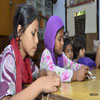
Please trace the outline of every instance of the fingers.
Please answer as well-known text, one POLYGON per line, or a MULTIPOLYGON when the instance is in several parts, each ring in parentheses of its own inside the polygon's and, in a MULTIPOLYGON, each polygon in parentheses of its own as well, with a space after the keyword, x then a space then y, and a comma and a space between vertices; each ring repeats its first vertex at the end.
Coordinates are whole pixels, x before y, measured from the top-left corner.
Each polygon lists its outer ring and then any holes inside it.
POLYGON ((83 70, 85 75, 89 74, 88 73, 88 66, 86 66, 82 67, 83 70))
POLYGON ((50 91, 48 92, 56 92, 57 91, 59 86, 60 86, 61 83, 60 78, 59 76, 46 76, 49 77, 48 82, 49 80, 51 85, 50 86, 50 91))
POLYGON ((88 66, 84 66, 85 71, 86 70, 89 70, 88 66))
POLYGON ((89 74, 88 73, 88 70, 84 70, 85 75, 89 74))
POLYGON ((61 85, 61 81, 59 76, 55 76, 53 77, 54 81, 54 85, 56 86, 60 86, 61 85))
POLYGON ((55 92, 59 89, 57 87, 53 87, 53 91, 51 92, 55 92))
POLYGON ((52 71, 48 71, 47 74, 47 76, 57 76, 56 72, 52 71))

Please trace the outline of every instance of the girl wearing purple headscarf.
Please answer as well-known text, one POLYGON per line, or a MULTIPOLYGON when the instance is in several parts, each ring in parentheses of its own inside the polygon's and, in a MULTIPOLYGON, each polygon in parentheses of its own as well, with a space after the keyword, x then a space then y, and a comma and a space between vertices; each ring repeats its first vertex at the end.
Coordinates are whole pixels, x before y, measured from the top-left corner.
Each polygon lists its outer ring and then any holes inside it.
POLYGON ((67 58, 63 52, 63 47, 64 43, 63 39, 64 31, 64 25, 61 19, 59 18, 61 17, 55 16, 51 16, 48 21, 47 24, 44 35, 44 39, 45 47, 46 47, 42 54, 40 65, 41 70, 42 69, 46 69, 51 71, 55 71, 60 77, 61 78, 61 82, 67 82, 76 81, 80 81, 85 80, 86 77, 88 73, 88 67, 86 66, 82 67, 83 65, 72 62, 69 58, 67 58))

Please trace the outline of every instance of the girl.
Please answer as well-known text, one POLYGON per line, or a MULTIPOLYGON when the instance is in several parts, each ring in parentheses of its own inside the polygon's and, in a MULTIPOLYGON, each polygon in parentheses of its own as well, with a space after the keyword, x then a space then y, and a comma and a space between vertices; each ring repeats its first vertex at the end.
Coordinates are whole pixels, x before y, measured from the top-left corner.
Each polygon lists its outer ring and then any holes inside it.
POLYGON ((85 57, 85 39, 80 35, 76 35, 73 40, 73 48, 74 56, 74 60, 73 61, 78 63, 83 64, 89 67, 91 70, 95 68, 96 67, 96 63, 90 58, 89 57, 85 57))
POLYGON ((47 24, 44 35, 44 39, 45 47, 46 47, 42 54, 40 65, 41 70, 42 69, 46 69, 51 71, 55 71, 60 77, 62 82, 80 81, 84 80, 87 76, 88 71, 88 67, 86 66, 82 67, 82 65, 80 64, 75 63, 68 59, 62 51, 63 51, 63 47, 64 43, 63 39, 64 33, 64 25, 61 19, 57 16, 51 16, 48 21, 47 24))
POLYGON ((66 56, 71 60, 73 60, 73 47, 70 39, 69 38, 65 38, 64 41, 64 45, 63 50, 66 56))
POLYGON ((85 57, 85 39, 80 35, 76 35, 73 40, 73 48, 74 60, 72 61, 77 62, 78 62, 78 59, 82 57, 85 57))
POLYGON ((24 4, 20 4, 16 11, 16 13, 14 19, 14 26, 13 33, 11 37, 10 43, 4 50, 0 56, 0 99, 5 100, 31 100, 35 99, 41 92, 49 93, 47 92, 53 92, 57 91, 57 88, 60 84, 60 78, 56 75, 57 74, 53 75, 54 73, 49 72, 49 73, 43 70, 43 72, 39 72, 45 75, 45 76, 41 77, 34 82, 32 82, 32 78, 34 78, 38 73, 38 69, 36 65, 32 61, 30 57, 33 57, 37 49, 38 39, 38 27, 39 25, 38 18, 37 14, 35 10, 32 6, 24 4), (22 85, 26 84, 24 83, 31 83, 31 85, 23 90, 22 89, 22 85), (44 85, 45 87, 42 86, 44 85), (49 76, 47 76, 48 75, 49 74, 49 76))

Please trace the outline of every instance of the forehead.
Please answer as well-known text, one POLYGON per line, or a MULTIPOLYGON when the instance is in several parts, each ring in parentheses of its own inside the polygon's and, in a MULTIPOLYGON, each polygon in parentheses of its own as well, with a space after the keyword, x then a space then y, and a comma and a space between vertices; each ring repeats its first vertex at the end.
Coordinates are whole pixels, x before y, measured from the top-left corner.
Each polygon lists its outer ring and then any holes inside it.
POLYGON ((65 35, 64 34, 64 28, 62 28, 58 31, 57 36, 57 37, 65 35))
POLYGON ((37 19, 36 19, 26 28, 34 29, 32 28, 38 29, 38 26, 39 24, 37 19))
POLYGON ((66 47, 66 49, 72 49, 72 44, 68 44, 66 47))

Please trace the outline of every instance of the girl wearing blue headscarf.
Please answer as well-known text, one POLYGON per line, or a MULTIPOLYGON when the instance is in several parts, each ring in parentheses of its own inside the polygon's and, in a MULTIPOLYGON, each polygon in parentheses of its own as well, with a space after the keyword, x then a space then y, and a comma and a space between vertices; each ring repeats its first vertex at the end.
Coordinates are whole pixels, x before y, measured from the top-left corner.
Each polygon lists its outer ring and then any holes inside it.
POLYGON ((61 19, 59 18, 61 17, 55 16, 51 16, 48 21, 46 27, 44 35, 45 50, 43 52, 41 57, 40 68, 42 69, 46 69, 51 71, 55 71, 60 77, 61 78, 61 82, 66 82, 77 81, 81 81, 86 79, 88 72, 88 67, 81 64, 76 63, 72 62, 69 58, 67 58, 63 52, 63 47, 64 43, 63 39, 64 33, 64 25, 61 19))

